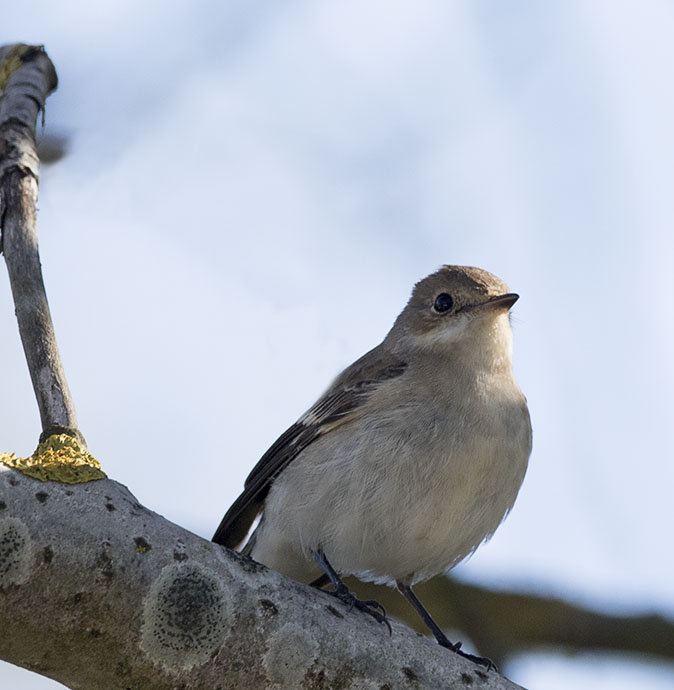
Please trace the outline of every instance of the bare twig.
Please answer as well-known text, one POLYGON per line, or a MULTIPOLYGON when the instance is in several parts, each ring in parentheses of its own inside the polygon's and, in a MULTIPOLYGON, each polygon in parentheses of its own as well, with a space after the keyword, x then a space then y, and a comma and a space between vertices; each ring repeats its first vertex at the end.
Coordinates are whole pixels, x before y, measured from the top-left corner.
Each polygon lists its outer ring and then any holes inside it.
POLYGON ((70 394, 57 347, 39 259, 36 224, 36 210, 39 162, 35 149, 35 124, 47 97, 57 86, 56 72, 51 61, 42 47, 19 44, 0 48, 0 231, 0 249, 5 255, 20 333, 39 409, 42 426, 41 441, 54 433, 66 433, 83 440, 78 430, 75 410, 70 394))

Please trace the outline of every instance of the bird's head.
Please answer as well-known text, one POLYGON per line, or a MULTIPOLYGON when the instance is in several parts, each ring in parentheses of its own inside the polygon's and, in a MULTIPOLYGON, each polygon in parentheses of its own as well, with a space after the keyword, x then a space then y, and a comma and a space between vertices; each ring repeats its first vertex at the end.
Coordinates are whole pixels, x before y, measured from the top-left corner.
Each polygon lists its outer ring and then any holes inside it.
POLYGON ((510 338, 509 311, 518 298, 517 294, 509 292, 507 285, 497 277, 479 268, 447 265, 417 283, 408 303, 397 319, 387 338, 391 342, 406 348, 440 350, 449 353, 467 349, 488 350, 494 347, 505 348, 510 352, 510 338))

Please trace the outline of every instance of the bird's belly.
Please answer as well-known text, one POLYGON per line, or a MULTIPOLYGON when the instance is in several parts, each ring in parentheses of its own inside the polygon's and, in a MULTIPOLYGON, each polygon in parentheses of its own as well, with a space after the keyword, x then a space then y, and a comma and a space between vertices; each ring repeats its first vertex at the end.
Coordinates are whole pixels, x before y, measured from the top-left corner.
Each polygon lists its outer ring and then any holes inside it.
POLYGON ((522 420, 521 430, 505 432, 502 427, 458 430, 448 436, 437 420, 415 429, 400 419, 395 427, 368 429, 342 437, 333 431, 325 441, 314 443, 284 471, 272 488, 265 509, 265 531, 253 557, 296 578, 302 558, 308 567, 312 550, 320 546, 338 572, 355 574, 362 579, 384 582, 399 580, 412 584, 446 570, 474 551, 483 540, 491 536, 513 504, 525 473, 529 449, 527 420, 522 420), (271 550, 285 549, 283 559, 271 555, 271 550))
POLYGON ((455 453, 437 457, 427 468, 421 460, 399 463, 395 474, 389 474, 368 500, 354 501, 346 513, 350 517, 339 539, 333 541, 331 552, 345 572, 352 572, 365 579, 384 580, 400 580, 411 583, 423 580, 448 569, 473 552, 482 541, 491 536, 512 506, 523 478, 526 458, 487 441, 474 441, 471 453, 455 453))

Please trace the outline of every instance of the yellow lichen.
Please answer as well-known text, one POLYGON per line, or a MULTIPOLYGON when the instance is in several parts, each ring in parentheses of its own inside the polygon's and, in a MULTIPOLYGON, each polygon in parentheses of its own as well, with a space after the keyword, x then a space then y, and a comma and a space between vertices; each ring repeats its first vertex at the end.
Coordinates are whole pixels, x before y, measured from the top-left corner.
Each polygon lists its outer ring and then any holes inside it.
POLYGON ((34 46, 23 44, 15 44, 7 52, 4 59, 0 64, 0 91, 4 90, 11 75, 15 70, 22 66, 24 57, 31 52, 35 50, 34 46))
POLYGON ((105 474, 102 470, 99 462, 74 438, 66 434, 60 434, 51 436, 39 444, 33 455, 28 458, 19 458, 14 454, 0 453, 0 462, 5 464, 29 476, 42 481, 56 481, 70 484, 81 483, 106 478, 105 474))

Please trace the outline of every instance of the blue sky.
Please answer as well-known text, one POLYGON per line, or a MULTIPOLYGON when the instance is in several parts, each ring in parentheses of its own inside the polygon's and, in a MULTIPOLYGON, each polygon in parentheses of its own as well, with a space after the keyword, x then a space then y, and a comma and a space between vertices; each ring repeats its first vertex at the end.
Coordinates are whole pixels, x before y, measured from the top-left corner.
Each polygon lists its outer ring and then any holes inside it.
MULTIPOLYGON (((254 463, 274 439, 315 400, 338 371, 381 340, 418 280, 444 263, 479 265, 504 279, 521 297, 514 311, 516 373, 530 404, 535 436, 530 468, 515 509, 494 538, 455 573, 496 586, 531 586, 609 611, 658 611, 674 617, 671 541, 674 435, 672 430, 674 317, 671 282, 674 153, 673 8, 664 2, 441 2, 197 2, 35 3, 3 9, 2 42, 43 42, 57 67, 61 86, 47 104, 47 130, 69 136, 68 157, 42 171, 39 223, 41 254, 56 330, 83 433, 110 476, 126 484, 147 507, 208 538, 254 463)), ((5 394, 0 402, 3 450, 29 454, 36 443, 39 422, 16 328, 7 280, 0 278, 0 357, 5 394)), ((594 683, 597 658, 523 658, 509 672, 514 681, 544 689, 594 683)), ((603 667, 616 669, 613 688, 671 687, 674 671, 602 658, 603 667)), ((11 680, 14 688, 46 688, 54 684, 22 672, 11 680)))

